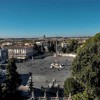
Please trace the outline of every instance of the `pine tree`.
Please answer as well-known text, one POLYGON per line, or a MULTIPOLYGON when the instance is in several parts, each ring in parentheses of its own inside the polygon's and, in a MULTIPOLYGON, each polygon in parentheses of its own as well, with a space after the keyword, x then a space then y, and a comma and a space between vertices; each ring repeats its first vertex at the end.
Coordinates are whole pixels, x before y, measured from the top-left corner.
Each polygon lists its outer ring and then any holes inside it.
POLYGON ((17 71, 17 68, 15 62, 16 62, 14 58, 11 58, 9 61, 7 68, 6 67, 7 73, 7 80, 11 80, 9 81, 13 84, 13 88, 15 85, 15 89, 17 85, 18 87, 21 83, 21 79, 20 76, 17 71))
POLYGON ((21 84, 21 80, 20 76, 17 71, 17 68, 15 63, 15 59, 13 58, 12 57, 9 61, 8 66, 6 68, 7 73, 6 77, 6 81, 3 83, 2 84, 2 91, 3 95, 2 93, 3 99, 1 100, 7 100, 12 98, 19 97, 16 95, 18 86, 21 84))

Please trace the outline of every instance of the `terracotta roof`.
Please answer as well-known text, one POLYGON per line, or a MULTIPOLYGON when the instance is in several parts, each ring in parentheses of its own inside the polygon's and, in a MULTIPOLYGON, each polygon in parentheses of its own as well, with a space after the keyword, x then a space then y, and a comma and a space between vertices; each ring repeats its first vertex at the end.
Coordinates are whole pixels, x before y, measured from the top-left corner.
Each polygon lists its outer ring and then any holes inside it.
POLYGON ((7 48, 10 49, 22 49, 25 48, 23 49, 28 48, 32 48, 32 46, 11 46, 7 48))

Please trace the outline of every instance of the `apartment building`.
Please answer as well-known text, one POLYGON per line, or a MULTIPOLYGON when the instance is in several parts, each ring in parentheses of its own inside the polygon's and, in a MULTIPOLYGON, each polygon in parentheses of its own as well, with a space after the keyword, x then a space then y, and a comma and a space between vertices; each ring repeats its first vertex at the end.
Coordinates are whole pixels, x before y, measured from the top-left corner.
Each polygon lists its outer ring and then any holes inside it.
POLYGON ((29 46, 12 46, 14 47, 9 47, 8 50, 8 57, 9 59, 13 57, 17 59, 22 59, 23 60, 29 58, 31 58, 33 55, 33 47, 29 46))

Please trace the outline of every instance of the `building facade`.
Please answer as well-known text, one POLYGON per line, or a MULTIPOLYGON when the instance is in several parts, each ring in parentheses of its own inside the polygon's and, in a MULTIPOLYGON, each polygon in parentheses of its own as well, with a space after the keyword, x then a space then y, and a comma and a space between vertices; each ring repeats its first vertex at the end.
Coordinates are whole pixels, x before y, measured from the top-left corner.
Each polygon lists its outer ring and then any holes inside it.
POLYGON ((4 63, 8 58, 8 49, 5 48, 1 48, 0 51, 0 63, 4 63))
POLYGON ((33 47, 21 46, 22 47, 18 46, 20 47, 16 46, 18 47, 9 47, 8 52, 8 57, 9 59, 13 57, 17 59, 22 59, 23 60, 29 58, 31 58, 33 55, 33 47))

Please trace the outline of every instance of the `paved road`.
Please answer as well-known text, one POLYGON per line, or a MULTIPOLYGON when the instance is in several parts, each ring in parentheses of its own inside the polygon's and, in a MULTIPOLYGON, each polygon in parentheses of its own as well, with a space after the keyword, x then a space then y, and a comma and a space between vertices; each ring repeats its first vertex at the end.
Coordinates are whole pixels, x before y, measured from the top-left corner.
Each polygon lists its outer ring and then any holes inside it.
POLYGON ((22 74, 26 74, 25 75, 29 73, 30 72, 32 72, 33 77, 34 87, 38 87, 40 88, 42 86, 48 86, 48 83, 52 81, 53 77, 54 78, 59 82, 57 82, 62 88, 64 81, 65 81, 67 77, 69 77, 71 73, 70 70, 71 64, 73 60, 73 57, 59 57, 59 61, 60 63, 65 65, 63 69, 60 70, 56 69, 50 69, 50 64, 54 62, 55 61, 55 57, 50 56, 43 59, 40 59, 30 60, 26 62, 22 63, 18 63, 16 64, 18 68, 18 72, 22 74))

